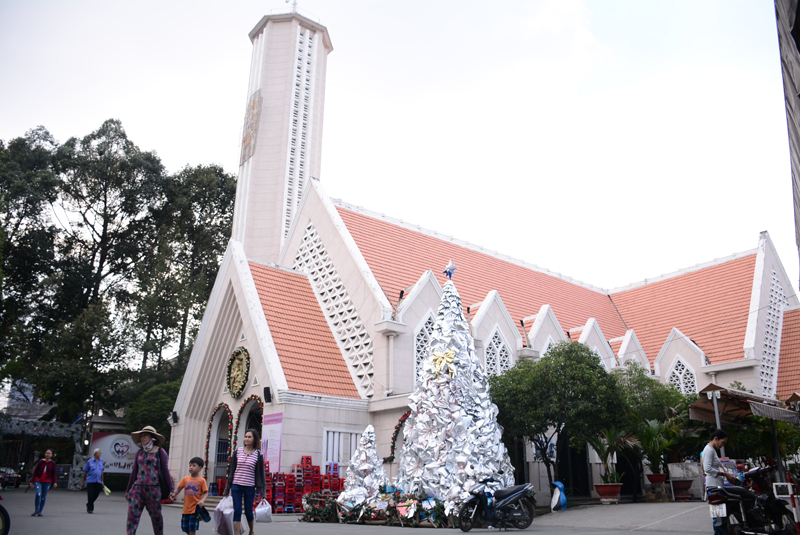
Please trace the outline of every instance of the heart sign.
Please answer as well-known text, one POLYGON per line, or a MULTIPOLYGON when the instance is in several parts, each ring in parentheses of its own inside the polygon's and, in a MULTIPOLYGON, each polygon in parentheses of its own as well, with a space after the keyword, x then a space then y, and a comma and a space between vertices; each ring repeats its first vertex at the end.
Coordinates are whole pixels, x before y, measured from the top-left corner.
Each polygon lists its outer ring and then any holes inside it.
POLYGON ((120 458, 124 458, 127 454, 130 449, 130 445, 124 442, 118 441, 113 444, 113 452, 116 457, 120 458))

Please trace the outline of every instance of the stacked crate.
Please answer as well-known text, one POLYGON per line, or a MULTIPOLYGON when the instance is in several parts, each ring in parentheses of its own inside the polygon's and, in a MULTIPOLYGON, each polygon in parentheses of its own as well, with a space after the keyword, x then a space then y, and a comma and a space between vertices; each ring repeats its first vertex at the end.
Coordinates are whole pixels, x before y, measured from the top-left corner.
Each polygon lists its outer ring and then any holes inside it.
POLYGON ((296 494, 295 491, 295 478, 291 476, 285 478, 285 499, 284 512, 289 513, 294 513, 294 506, 296 494))
POLYGON ((274 474, 275 484, 274 497, 273 512, 277 514, 281 514, 285 512, 286 498, 286 474, 278 473, 274 474))
POLYGON ((273 480, 272 475, 269 468, 269 461, 264 461, 265 469, 265 495, 263 498, 269 502, 274 509, 273 496, 273 480))
POLYGON ((339 463, 331 462, 326 465, 326 476, 328 479, 328 483, 323 478, 323 489, 328 489, 332 493, 338 493, 341 489, 341 483, 339 469, 339 463))

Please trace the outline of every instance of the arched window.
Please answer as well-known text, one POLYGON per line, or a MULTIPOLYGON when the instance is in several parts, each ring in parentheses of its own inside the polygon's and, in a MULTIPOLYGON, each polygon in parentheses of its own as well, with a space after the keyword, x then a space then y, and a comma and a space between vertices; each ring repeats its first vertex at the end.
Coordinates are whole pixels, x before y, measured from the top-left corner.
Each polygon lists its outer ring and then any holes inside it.
POLYGON ((507 346, 500 335, 499 330, 495 332, 485 351, 486 370, 489 375, 498 375, 503 373, 511 367, 511 354, 507 346))
POLYGON ((679 359, 678 359, 668 377, 668 382, 673 385, 684 394, 696 393, 697 391, 696 381, 694 373, 679 359))
POLYGON ((425 323, 423 325, 417 332, 415 338, 415 385, 416 385, 426 357, 427 358, 430 341, 434 328, 435 322, 432 316, 429 316, 425 323))

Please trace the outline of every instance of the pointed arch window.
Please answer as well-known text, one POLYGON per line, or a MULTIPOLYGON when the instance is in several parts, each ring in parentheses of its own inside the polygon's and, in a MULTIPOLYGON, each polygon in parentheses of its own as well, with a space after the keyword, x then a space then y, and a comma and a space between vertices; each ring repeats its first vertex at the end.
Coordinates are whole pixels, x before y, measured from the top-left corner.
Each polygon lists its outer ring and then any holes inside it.
POLYGON ((425 323, 420 327, 415 336, 415 385, 416 385, 424 363, 424 361, 427 355, 430 342, 433 333, 435 322, 432 316, 429 316, 425 323))
POLYGON ((486 371, 492 375, 498 375, 503 373, 511 367, 511 352, 501 336, 498 329, 494 334, 485 351, 486 371))
POLYGON ((696 379, 692 370, 688 368, 682 360, 678 359, 668 377, 668 383, 671 384, 684 394, 697 393, 696 379))

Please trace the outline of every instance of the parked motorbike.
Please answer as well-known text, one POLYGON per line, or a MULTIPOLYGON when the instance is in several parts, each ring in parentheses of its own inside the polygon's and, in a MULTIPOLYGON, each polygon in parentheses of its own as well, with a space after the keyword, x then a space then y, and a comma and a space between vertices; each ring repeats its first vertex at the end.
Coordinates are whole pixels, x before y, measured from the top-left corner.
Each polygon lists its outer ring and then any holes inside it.
POLYGON ((708 503, 710 504, 712 517, 722 518, 722 532, 728 535, 742 535, 746 533, 763 533, 773 535, 798 535, 793 513, 787 502, 774 496, 771 483, 771 477, 775 467, 754 468, 745 474, 743 486, 713 487, 708 488, 708 503))
POLYGON ((535 501, 533 497, 528 495, 532 485, 528 484, 518 485, 492 492, 488 487, 489 483, 495 481, 492 477, 483 480, 470 489, 471 497, 462 504, 458 517, 460 529, 466 533, 474 527, 480 527, 486 525, 502 528, 509 524, 519 529, 524 529, 530 526, 534 518, 535 512, 535 501))

